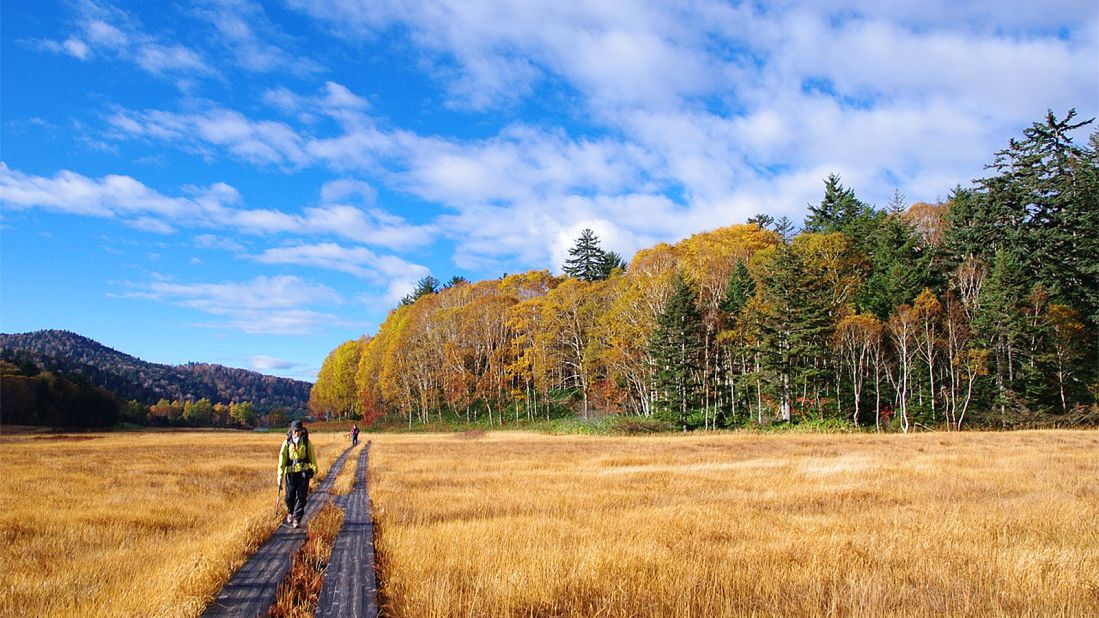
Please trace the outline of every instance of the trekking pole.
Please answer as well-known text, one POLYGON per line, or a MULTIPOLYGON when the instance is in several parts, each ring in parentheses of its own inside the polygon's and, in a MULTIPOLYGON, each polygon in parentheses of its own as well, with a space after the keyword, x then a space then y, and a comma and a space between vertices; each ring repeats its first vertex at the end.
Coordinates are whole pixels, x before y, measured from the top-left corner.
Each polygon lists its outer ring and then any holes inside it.
POLYGON ((278 490, 278 494, 276 500, 274 512, 276 518, 278 518, 278 512, 279 504, 281 500, 281 494, 283 486, 283 481, 280 476, 278 490))

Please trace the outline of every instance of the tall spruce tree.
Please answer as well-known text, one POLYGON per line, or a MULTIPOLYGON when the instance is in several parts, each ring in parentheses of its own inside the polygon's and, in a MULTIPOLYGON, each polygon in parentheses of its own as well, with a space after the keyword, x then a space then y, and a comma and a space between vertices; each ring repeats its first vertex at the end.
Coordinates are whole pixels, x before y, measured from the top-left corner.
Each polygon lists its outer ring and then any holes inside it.
POLYGON ((991 265, 999 251, 1008 251, 1017 259, 1025 277, 1043 283, 1054 301, 1078 308, 1090 318, 1093 326, 1099 325, 1099 207, 1099 159, 1092 149, 1075 145, 1070 133, 1093 121, 1074 122, 1076 111, 1072 110, 1061 120, 1049 111, 1045 120, 1026 129, 1022 140, 1010 140, 1007 147, 996 153, 993 163, 986 167, 996 173, 979 181, 977 190, 956 195, 948 215, 946 245, 957 258, 975 254, 991 265))
POLYGON ((584 229, 573 248, 569 252, 570 257, 566 261, 562 268, 563 272, 567 275, 586 282, 590 282, 607 279, 615 268, 624 268, 625 264, 622 259, 617 253, 604 251, 600 246, 599 239, 591 229, 584 229))
POLYGON ((825 183, 825 194, 820 204, 815 206, 810 205, 803 229, 808 232, 843 232, 859 218, 865 215, 868 207, 856 198, 854 191, 843 186, 837 174, 830 174, 825 183))
POLYGON ((796 389, 801 386, 803 391, 829 374, 823 360, 829 356, 829 340, 832 330, 831 308, 824 282, 811 276, 802 255, 791 243, 777 245, 768 261, 766 274, 761 283, 758 321, 754 324, 761 354, 761 367, 774 388, 779 404, 781 419, 791 421, 796 389))
POLYGON ((981 295, 981 310, 976 319, 976 325, 983 343, 992 350, 998 399, 1001 414, 1005 413, 1008 400, 1014 393, 1017 364, 1022 360, 1019 356, 1019 348, 1025 333, 1026 326, 1022 308, 1027 291, 1027 284, 1021 263, 1014 253, 1003 249, 997 252, 994 264, 981 295))
POLYGON ((866 253, 870 264, 870 273, 860 288, 856 298, 856 305, 862 312, 871 312, 884 322, 898 305, 913 302, 917 294, 925 287, 930 287, 929 264, 931 255, 930 251, 922 251, 913 232, 898 214, 891 214, 881 219, 867 239, 862 240, 869 248, 866 253))
POLYGON ((748 302, 755 293, 755 283, 751 277, 744 261, 739 261, 733 271, 727 284, 725 296, 720 303, 720 309, 734 319, 739 316, 748 302))
POLYGON ((676 274, 673 293, 659 318, 657 327, 650 344, 650 352, 656 364, 655 372, 657 397, 656 406, 658 410, 674 416, 678 425, 686 432, 689 412, 697 406, 700 388, 697 374, 701 366, 704 341, 702 317, 698 307, 695 293, 681 273, 676 274))

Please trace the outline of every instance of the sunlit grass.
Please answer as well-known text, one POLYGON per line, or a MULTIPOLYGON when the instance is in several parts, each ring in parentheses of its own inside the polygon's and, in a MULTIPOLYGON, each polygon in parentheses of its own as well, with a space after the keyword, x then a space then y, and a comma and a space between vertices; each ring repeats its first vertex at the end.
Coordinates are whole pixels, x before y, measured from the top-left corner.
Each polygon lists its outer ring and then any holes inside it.
POLYGON ((344 518, 344 512, 332 502, 327 502, 308 523, 307 539, 294 557, 290 571, 278 588, 276 603, 270 609, 267 615, 271 618, 308 618, 316 614, 317 604, 323 584, 324 573, 330 559, 334 544, 344 518))
POLYGON ((745 435, 636 438, 595 438, 510 434, 427 436, 374 435, 370 470, 385 602, 391 615, 412 617, 561 615, 640 616, 803 615, 1099 615, 1099 432, 1046 432, 897 435, 745 435))
POLYGON ((331 491, 332 495, 348 495, 354 487, 355 482, 358 476, 359 462, 359 457, 362 450, 365 446, 365 442, 361 442, 349 451, 348 457, 333 484, 331 491))
MULTIPOLYGON (((371 491, 377 518, 384 599, 395 616, 610 615, 1099 615, 1099 431, 992 434, 667 436, 639 438, 571 437, 508 433, 449 435, 371 435, 371 491)), ((0 470, 7 482, 9 502, 0 514, 0 614, 14 616, 195 616, 274 526, 275 458, 282 435, 229 432, 167 432, 76 436, 3 436, 0 470)), ((343 451, 346 435, 313 433, 324 470, 343 451)), ((351 460, 337 483, 353 478, 351 460)))
MULTIPOLYGON (((84 434, 66 440, 64 436, 4 436, 0 441, 6 502, 0 513, 0 614, 7 616, 194 616, 201 612, 227 579, 278 525, 273 513, 277 489, 276 458, 283 435, 239 432, 152 432, 148 433, 84 434)), ((342 435, 313 433, 322 470, 326 470, 346 445, 342 435)))

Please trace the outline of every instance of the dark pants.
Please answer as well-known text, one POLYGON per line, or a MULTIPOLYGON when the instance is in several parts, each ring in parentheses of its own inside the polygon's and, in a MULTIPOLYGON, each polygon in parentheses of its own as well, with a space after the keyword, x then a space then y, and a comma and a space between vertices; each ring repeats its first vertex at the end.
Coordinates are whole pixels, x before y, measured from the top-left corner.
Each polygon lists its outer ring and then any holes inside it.
POLYGON ((300 520, 303 518, 309 490, 309 481, 302 472, 292 472, 285 475, 286 494, 285 498, 288 513, 294 518, 300 520))

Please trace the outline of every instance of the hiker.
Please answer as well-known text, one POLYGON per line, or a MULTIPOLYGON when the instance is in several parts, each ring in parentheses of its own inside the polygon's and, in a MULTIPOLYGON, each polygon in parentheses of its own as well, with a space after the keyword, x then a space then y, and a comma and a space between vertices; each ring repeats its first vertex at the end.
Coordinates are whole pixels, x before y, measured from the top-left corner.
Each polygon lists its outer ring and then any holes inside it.
POLYGON ((310 480, 318 470, 315 452, 308 437, 308 433, 301 420, 293 420, 286 439, 282 445, 279 456, 278 475, 280 482, 285 482, 286 494, 287 518, 286 523, 295 528, 299 526, 304 515, 310 480))
POLYGON ((353 424, 350 433, 351 438, 352 446, 356 446, 358 443, 359 428, 358 430, 357 424, 353 424))

